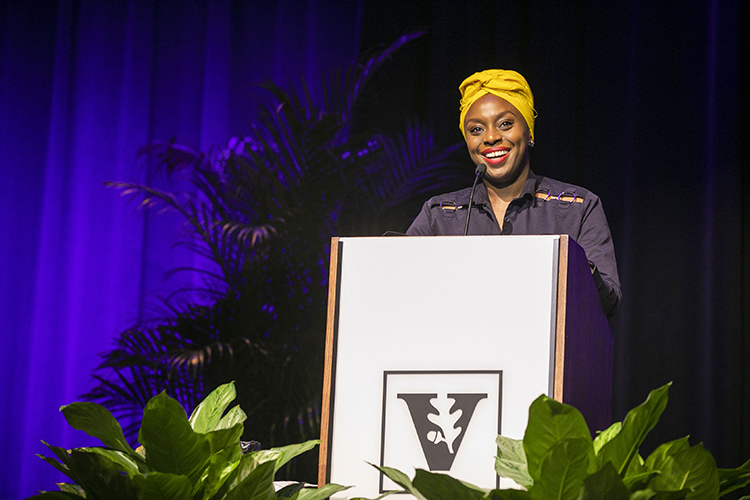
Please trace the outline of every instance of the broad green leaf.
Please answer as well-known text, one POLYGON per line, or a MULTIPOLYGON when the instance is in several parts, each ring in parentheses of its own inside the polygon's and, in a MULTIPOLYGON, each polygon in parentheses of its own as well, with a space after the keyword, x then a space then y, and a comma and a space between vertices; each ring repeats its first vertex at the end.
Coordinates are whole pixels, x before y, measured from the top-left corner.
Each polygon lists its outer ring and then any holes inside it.
POLYGON ((131 478, 121 473, 119 466, 101 454, 72 449, 70 455, 69 468, 74 471, 77 478, 76 483, 85 489, 88 498, 93 499, 124 500, 137 500, 131 478))
POLYGON ((74 474, 70 471, 68 467, 62 463, 58 462, 56 459, 38 454, 36 455, 47 463, 52 466, 60 472, 68 477, 74 481, 76 481, 74 474))
POLYGON ((24 500, 79 500, 84 497, 68 492, 58 491, 45 491, 27 498, 24 500))
POLYGON ((229 404, 236 398, 236 390, 233 381, 218 387, 207 396, 203 400, 193 411, 189 419, 190 426, 195 432, 204 433, 215 430, 229 404))
POLYGON ((57 484, 61 491, 71 493, 79 496, 85 499, 85 491, 80 485, 67 483, 57 483, 57 484))
POLYGON ((525 490, 505 489, 496 489, 490 491, 488 496, 486 498, 489 500, 536 500, 529 492, 525 490))
POLYGON ((211 449, 209 441, 204 435, 194 432, 189 424, 184 410, 179 403, 163 392, 149 400, 144 410, 142 423, 138 438, 139 442, 143 445, 146 451, 146 464, 154 471, 188 476, 192 484, 196 483, 211 458, 211 449))
POLYGON ((86 447, 82 448, 78 448, 78 450, 86 452, 100 454, 119 467, 120 470, 129 476, 133 476, 148 471, 141 471, 137 462, 130 456, 120 451, 107 448, 95 447, 86 447))
POLYGON ((60 408, 69 425, 74 429, 82 431, 89 435, 98 439, 106 446, 134 456, 135 452, 126 441, 121 426, 108 410, 102 406, 98 404, 90 402, 76 402, 60 408))
POLYGON ((244 424, 247 418, 247 416, 243 410, 239 406, 235 406, 228 411, 221 419, 216 426, 216 430, 218 430, 230 428, 237 424, 244 424))
POLYGON ((690 448, 688 437, 685 437, 665 443, 659 446, 647 457, 645 465, 647 469, 660 471, 663 467, 668 456, 674 455, 682 451, 690 448))
POLYGON ((750 460, 749 460, 739 467, 734 469, 718 469, 720 484, 720 497, 730 492, 746 486, 750 483, 750 460))
POLYGON ((622 424, 621 422, 616 422, 609 427, 605 430, 598 433, 593 442, 594 450, 597 455, 600 450, 604 445, 610 441, 620 432, 622 424))
POLYGON ((644 489, 633 492, 630 497, 630 500, 684 500, 688 494, 688 490, 678 491, 654 491, 650 489, 644 489))
POLYGON ((529 475, 527 462, 522 440, 513 439, 498 435, 496 441, 498 452, 495 463, 495 468, 496 472, 499 476, 511 479, 521 486, 528 488, 534 483, 529 475))
POLYGON ((297 500, 323 500, 338 492, 346 490, 350 488, 350 486, 344 486, 333 483, 329 483, 317 488, 304 488, 300 490, 297 496, 297 500))
POLYGON ((657 475, 649 484, 650 488, 656 491, 675 491, 687 489, 692 490, 685 498, 690 499, 710 500, 718 498, 719 490, 719 477, 715 462, 711 454, 700 444, 666 457, 661 468, 661 474, 657 475))
POLYGON ((427 500, 414 486, 406 474, 396 469, 389 467, 371 464, 392 481, 403 488, 407 492, 411 494, 420 500, 427 500))
POLYGON ((644 470, 645 471, 638 473, 628 473, 624 479, 623 477, 623 482, 630 491, 635 491, 646 488, 649 483, 659 472, 650 470, 644 470))
POLYGON ((276 500, 276 495, 273 484, 274 470, 274 462, 266 462, 258 465, 238 482, 231 486, 222 500, 276 500))
POLYGON ((138 500, 192 500, 190 480, 186 476, 157 472, 153 472, 148 474, 134 477, 133 481, 138 491, 138 500))
POLYGON ((442 500, 446 499, 457 500, 480 500, 488 494, 488 490, 483 489, 454 478, 446 474, 434 473, 421 469, 417 469, 415 476, 412 482, 413 486, 428 500, 442 500))
MULTIPOLYGON (((235 451, 241 455, 241 450, 240 439, 244 429, 242 424, 236 424, 232 427, 208 432, 203 434, 210 444, 211 453, 214 454, 226 448, 230 447, 237 450, 235 451)), ((239 456, 235 458, 239 461, 239 456)))
POLYGON ((651 391, 645 402, 630 411, 623 420, 622 427, 619 433, 603 446, 597 456, 597 460, 600 468, 610 460, 619 474, 623 476, 630 462, 637 453, 640 446, 648 433, 655 426, 666 406, 671 382, 658 389, 651 391))
POLYGON ((300 491, 305 487, 305 483, 301 482, 297 482, 288 484, 282 488, 276 491, 277 498, 290 498, 296 500, 298 496, 300 491))
POLYGON ((583 417, 579 411, 571 406, 560 403, 542 394, 530 405, 528 422, 523 441, 528 467, 529 474, 535 482, 539 480, 542 462, 553 447, 563 440, 580 438, 586 440, 591 447, 591 434, 583 417))
POLYGON ((225 448, 212 456, 208 466, 205 469, 200 479, 193 489, 193 496, 197 498, 211 498, 219 491, 231 474, 238 466, 242 457, 242 453, 238 445, 238 449, 225 448), (200 497, 196 496, 199 492, 203 492, 200 497))
MULTIPOLYGON (((656 472, 646 466, 645 462, 640 454, 636 454, 630 462, 626 471, 625 474, 621 475, 623 481, 627 488, 631 491, 645 488, 656 472)), ((606 462, 610 464, 612 462, 606 462)))
POLYGON ((310 450, 320 443, 320 440, 312 440, 301 443, 289 445, 283 447, 273 448, 269 450, 261 450, 249 453, 245 457, 250 457, 258 464, 270 461, 275 461, 276 465, 274 472, 276 472, 284 465, 292 459, 305 452, 310 450))
POLYGON ((580 497, 584 480, 589 474, 589 470, 595 459, 591 438, 579 438, 565 439, 554 444, 542 461, 540 469, 540 475, 529 490, 533 497, 546 500, 576 500, 580 497))
POLYGON ((629 500, 630 496, 630 492, 610 462, 608 462, 603 468, 587 478, 583 482, 583 489, 582 500, 629 500))

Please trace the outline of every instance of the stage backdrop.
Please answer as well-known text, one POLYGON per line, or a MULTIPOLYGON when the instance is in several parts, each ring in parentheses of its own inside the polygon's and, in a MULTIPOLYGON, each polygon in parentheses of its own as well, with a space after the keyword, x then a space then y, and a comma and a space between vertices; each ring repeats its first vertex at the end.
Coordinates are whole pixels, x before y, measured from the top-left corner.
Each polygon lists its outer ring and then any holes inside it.
POLYGON ((613 231, 625 299, 612 324, 616 336, 615 419, 643 400, 651 389, 673 379, 670 404, 654 434, 654 443, 690 434, 692 443, 703 441, 722 467, 734 467, 750 457, 750 332, 750 242, 747 119, 739 114, 750 86, 747 73, 747 9, 741 1, 617 2, 483 2, 460 5, 452 1, 369 1, 299 0, 279 2, 218 1, 4 1, 0 3, 0 256, 0 387, 3 391, 0 484, 4 498, 22 498, 39 489, 52 489, 59 476, 33 454, 45 452, 41 438, 61 447, 84 444, 80 434, 69 432, 57 409, 90 389, 98 355, 124 327, 147 315, 153 298, 177 286, 162 279, 164 271, 193 257, 172 247, 180 227, 173 217, 134 213, 134 206, 103 186, 105 180, 134 180, 166 185, 135 165, 135 149, 151 140, 176 137, 203 148, 242 134, 259 95, 256 84, 269 77, 282 84, 307 75, 314 96, 319 72, 355 61, 360 53, 420 28, 428 33, 395 56, 375 82, 366 126, 391 127, 414 114, 430 121, 443 144, 459 141, 457 85, 472 72, 491 67, 515 69, 526 75, 535 93, 538 115, 532 166, 536 172, 586 186, 601 196, 613 231))

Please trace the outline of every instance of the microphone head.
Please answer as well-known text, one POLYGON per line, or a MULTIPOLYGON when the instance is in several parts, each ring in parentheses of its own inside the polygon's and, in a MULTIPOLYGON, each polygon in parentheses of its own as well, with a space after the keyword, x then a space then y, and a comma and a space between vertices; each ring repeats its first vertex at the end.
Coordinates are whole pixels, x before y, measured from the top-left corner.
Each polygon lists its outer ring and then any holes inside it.
POLYGON ((483 163, 479 163, 481 164, 478 164, 475 170, 475 176, 479 178, 483 177, 487 170, 487 166, 483 163))

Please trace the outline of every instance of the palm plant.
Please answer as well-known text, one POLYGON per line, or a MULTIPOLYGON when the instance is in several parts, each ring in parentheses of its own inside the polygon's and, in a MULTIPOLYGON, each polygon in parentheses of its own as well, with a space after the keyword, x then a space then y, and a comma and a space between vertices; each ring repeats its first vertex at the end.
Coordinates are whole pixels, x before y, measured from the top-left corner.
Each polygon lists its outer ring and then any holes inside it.
MULTIPOLYGON (((225 147, 203 152, 173 141, 149 144, 138 153, 156 169, 187 175, 194 189, 189 193, 171 192, 140 184, 117 182, 108 183, 125 194, 139 199, 141 207, 174 210, 185 219, 189 234, 183 243, 211 263, 207 268, 174 270, 201 273, 203 284, 199 290, 178 290, 184 300, 167 299, 163 315, 123 331, 94 374, 98 385, 83 397, 103 404, 117 416, 131 421, 124 431, 132 438, 147 400, 164 390, 186 407, 194 407, 206 394, 223 383, 236 380, 238 400, 246 412, 245 439, 259 440, 265 448, 318 438, 326 313, 327 275, 331 235, 378 235, 389 229, 403 230, 425 196, 436 190, 465 184, 472 172, 459 168, 454 154, 459 145, 435 149, 431 134, 416 121, 406 124, 406 132, 395 134, 356 132, 353 127, 359 98, 374 72, 398 49, 418 35, 406 35, 364 62, 324 80, 325 102, 319 106, 307 91, 286 90, 271 82, 262 85, 272 98, 266 105, 261 105, 246 137, 231 139, 225 147)), ((288 471, 298 479, 314 478, 313 463, 288 471)))

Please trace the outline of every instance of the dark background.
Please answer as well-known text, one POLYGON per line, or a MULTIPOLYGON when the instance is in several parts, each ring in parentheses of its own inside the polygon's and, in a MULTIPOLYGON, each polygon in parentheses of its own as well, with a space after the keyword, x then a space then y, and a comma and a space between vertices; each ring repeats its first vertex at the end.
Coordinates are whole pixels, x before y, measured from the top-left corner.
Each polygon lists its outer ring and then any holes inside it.
POLYGON ((316 96, 318 74, 352 63, 370 50, 418 29, 427 34, 398 51, 373 80, 361 126, 397 130, 413 115, 429 121, 440 144, 459 142, 457 85, 470 73, 489 68, 516 69, 530 81, 538 111, 532 167, 536 172, 587 187, 601 196, 613 232, 624 296, 621 310, 611 323, 615 336, 614 418, 619 419, 656 387, 673 380, 668 408, 645 447, 686 435, 710 449, 721 467, 736 467, 750 457, 750 176, 748 172, 748 76, 748 7, 742 1, 475 1, 213 1, 4 1, 0 2, 0 220, 0 385, 3 389, 0 488, 3 498, 20 498, 40 489, 52 489, 56 474, 33 454, 46 452, 40 439, 62 446, 82 445, 80 436, 67 430, 57 408, 76 399, 91 386, 90 373, 115 335, 133 321, 148 315, 149 299, 176 286, 162 279, 164 271, 193 257, 171 247, 180 224, 168 215, 134 214, 132 206, 101 185, 104 180, 133 180, 164 183, 136 165, 135 149, 151 140, 176 137, 204 148, 242 134, 258 102, 257 84, 268 77, 283 85, 306 75, 316 96))

